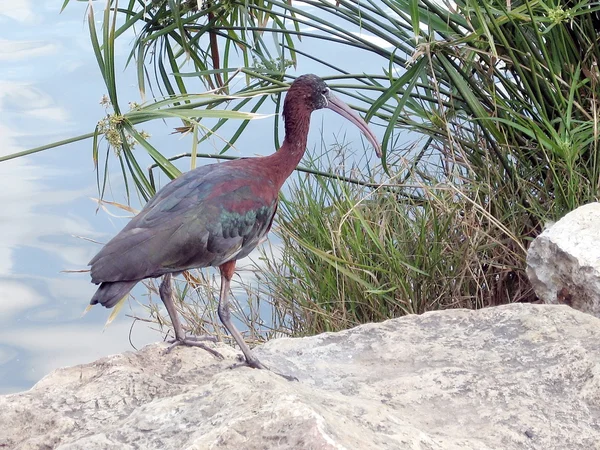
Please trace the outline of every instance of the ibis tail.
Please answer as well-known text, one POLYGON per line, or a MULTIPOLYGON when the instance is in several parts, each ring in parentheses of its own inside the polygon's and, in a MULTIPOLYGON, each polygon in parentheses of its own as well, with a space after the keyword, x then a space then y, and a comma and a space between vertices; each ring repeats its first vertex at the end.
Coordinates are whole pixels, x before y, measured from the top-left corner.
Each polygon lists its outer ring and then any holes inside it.
POLYGON ((90 304, 94 305, 98 303, 107 308, 112 308, 124 297, 128 294, 138 281, 137 279, 132 281, 102 282, 91 300, 90 304))

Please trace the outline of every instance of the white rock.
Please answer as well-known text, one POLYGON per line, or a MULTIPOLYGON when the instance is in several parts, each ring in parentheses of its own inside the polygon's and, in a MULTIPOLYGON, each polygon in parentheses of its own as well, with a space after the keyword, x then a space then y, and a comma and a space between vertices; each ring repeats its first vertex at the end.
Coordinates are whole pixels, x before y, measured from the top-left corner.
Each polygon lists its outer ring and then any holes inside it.
POLYGON ((547 304, 566 304, 584 312, 600 317, 600 203, 590 203, 571 212, 540 234, 531 244, 527 256, 527 274, 538 297, 547 304))
POLYGON ((151 345, 137 352, 111 356, 90 364, 56 370, 27 392, 0 397, 0 449, 197 449, 346 449, 495 450, 530 449, 591 450, 600 448, 600 320, 564 306, 516 304, 477 311, 457 310, 430 313, 361 326, 347 331, 299 339, 276 339, 256 349, 259 357, 272 368, 296 376, 300 381, 292 383, 270 372, 246 368, 227 369, 237 352, 221 344, 217 347, 228 359, 219 362, 201 349, 179 348, 165 356, 162 344, 151 345))

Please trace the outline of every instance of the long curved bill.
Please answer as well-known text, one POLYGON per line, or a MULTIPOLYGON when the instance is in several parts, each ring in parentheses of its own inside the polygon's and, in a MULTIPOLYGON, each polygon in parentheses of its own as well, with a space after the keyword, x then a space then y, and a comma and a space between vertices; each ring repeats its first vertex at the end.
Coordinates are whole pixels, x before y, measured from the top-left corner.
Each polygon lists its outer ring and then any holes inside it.
POLYGON ((357 126, 373 146, 377 156, 381 158, 381 147, 376 137, 365 121, 344 102, 332 94, 327 97, 328 103, 327 108, 331 109, 345 118, 357 126))

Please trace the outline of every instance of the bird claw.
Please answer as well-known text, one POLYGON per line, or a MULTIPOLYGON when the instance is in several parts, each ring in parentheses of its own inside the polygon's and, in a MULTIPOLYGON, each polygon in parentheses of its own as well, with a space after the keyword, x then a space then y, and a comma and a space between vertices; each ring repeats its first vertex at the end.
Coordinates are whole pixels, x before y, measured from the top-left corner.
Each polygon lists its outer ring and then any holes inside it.
POLYGON ((261 369, 266 370, 275 374, 289 381, 300 381, 296 377, 288 375, 283 374, 272 370, 260 362, 258 359, 246 360, 243 355, 238 355, 237 358, 238 362, 229 367, 233 369, 244 366, 256 369, 261 369))
POLYGON ((176 347, 181 345, 195 347, 200 347, 219 359, 224 359, 223 355, 215 350, 207 346, 199 341, 207 341, 216 342, 216 338, 209 336, 193 336, 187 337, 181 339, 174 338, 166 342, 170 344, 164 353, 168 354, 176 347))
MULTIPOLYGON (((217 338, 215 336, 205 335, 200 335, 198 336, 187 336, 182 340, 187 341, 202 341, 217 342, 217 338)), ((176 338, 166 341, 167 342, 172 344, 176 342, 179 342, 180 340, 176 338)))
POLYGON ((280 373, 276 372, 272 372, 287 380, 288 381, 292 381, 299 382, 299 379, 296 377, 291 375, 287 375, 280 373))

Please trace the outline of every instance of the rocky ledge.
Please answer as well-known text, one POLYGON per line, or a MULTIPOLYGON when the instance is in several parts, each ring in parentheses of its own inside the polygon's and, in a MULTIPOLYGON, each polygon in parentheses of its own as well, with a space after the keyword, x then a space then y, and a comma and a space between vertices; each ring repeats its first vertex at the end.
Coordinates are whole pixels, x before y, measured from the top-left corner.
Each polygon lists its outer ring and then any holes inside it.
POLYGON ((237 353, 221 343, 218 348, 227 358, 220 362, 201 349, 179 348, 166 355, 162 344, 150 345, 141 350, 108 357, 89 364, 54 371, 27 392, 0 397, 0 448, 19 449, 368 449, 506 449, 600 449, 600 320, 565 306, 541 305, 510 305, 476 311, 456 310, 430 313, 365 325, 343 332, 296 339, 276 339, 256 349, 259 357, 273 368, 299 379, 293 383, 271 372, 246 368, 229 369, 237 353))

